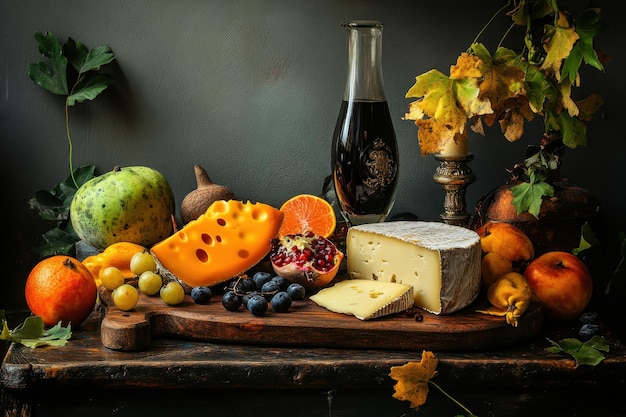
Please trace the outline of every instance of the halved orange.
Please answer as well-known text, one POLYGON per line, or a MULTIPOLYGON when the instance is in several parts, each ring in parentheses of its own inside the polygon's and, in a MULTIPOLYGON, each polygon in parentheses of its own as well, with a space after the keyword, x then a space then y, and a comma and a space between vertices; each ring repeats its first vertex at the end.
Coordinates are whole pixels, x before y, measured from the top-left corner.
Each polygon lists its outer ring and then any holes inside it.
POLYGON ((330 237, 334 232, 336 225, 336 217, 333 207, 324 199, 315 195, 305 194, 301 194, 295 196, 288 200, 281 206, 280 210, 284 215, 284 219, 278 233, 279 237, 291 234, 310 232, 326 238, 330 237))

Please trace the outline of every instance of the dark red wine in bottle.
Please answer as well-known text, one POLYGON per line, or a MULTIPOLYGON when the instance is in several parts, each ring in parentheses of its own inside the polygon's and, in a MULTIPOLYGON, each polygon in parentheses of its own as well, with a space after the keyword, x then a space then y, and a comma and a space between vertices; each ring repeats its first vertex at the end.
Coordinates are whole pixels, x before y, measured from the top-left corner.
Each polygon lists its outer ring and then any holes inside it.
POLYGON ((343 100, 334 134, 332 153, 333 175, 335 190, 345 220, 352 225, 384 221, 393 206, 398 182, 398 149, 395 133, 386 101, 347 101, 343 100))
POLYGON ((334 187, 341 213, 349 226, 384 221, 389 214, 394 203, 398 183, 399 163, 397 140, 384 91, 382 69, 382 24, 376 21, 358 20, 343 24, 349 33, 347 82, 332 141, 331 166, 334 187))

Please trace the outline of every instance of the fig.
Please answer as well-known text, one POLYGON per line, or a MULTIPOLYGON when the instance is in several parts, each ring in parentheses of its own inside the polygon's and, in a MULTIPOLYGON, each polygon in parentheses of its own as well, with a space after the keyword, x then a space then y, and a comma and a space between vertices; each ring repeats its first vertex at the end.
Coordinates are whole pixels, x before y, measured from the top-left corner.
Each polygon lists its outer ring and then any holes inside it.
POLYGON ((310 232, 300 234, 289 234, 279 238, 272 239, 270 254, 270 260, 275 273, 292 282, 299 283, 308 290, 317 290, 329 284, 338 273, 344 255, 330 240, 310 232))
POLYGON ((197 184, 197 188, 186 195, 181 204, 181 219, 184 224, 197 219, 200 215, 205 213, 209 206, 216 201, 223 200, 230 200, 235 198, 234 192, 229 188, 225 186, 213 183, 204 168, 197 164, 195 164, 194 169, 197 184))

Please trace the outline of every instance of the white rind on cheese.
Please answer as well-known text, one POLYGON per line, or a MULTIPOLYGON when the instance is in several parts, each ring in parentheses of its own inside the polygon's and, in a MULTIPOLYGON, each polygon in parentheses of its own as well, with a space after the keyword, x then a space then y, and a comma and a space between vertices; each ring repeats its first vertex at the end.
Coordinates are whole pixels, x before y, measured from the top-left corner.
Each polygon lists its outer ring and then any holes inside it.
POLYGON ((414 287, 414 305, 435 314, 449 314, 468 306, 477 298, 480 288, 480 264, 481 256, 480 237, 475 231, 461 227, 437 222, 409 221, 396 221, 353 226, 348 231, 346 242, 347 266, 350 279, 365 279, 406 284, 414 287))
POLYGON ((355 279, 347 279, 327 288, 322 289, 309 298, 319 305, 333 312, 352 315, 361 320, 369 320, 405 311, 413 306, 414 302, 413 286, 395 283, 355 279))

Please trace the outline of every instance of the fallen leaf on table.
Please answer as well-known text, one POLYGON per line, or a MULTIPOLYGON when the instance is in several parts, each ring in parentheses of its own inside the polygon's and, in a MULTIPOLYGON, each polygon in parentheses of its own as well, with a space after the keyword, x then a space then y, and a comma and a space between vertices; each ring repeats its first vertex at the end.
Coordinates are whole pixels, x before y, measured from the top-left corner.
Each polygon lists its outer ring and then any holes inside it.
POLYGON ((394 392, 393 397, 399 400, 411 401, 410 407, 416 409, 423 405, 426 401, 429 389, 428 382, 437 375, 436 369, 438 361, 433 353, 429 351, 423 351, 421 361, 417 362, 413 361, 401 366, 396 366, 392 367, 389 376, 398 382, 394 386, 395 394, 394 392))

